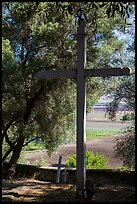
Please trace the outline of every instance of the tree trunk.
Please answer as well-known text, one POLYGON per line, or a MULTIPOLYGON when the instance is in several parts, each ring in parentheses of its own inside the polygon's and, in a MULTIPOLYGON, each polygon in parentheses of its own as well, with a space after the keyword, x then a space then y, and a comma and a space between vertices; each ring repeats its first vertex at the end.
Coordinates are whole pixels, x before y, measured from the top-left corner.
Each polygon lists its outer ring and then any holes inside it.
MULTIPOLYGON (((15 172, 16 165, 18 160, 20 156, 21 151, 25 140, 25 137, 23 135, 23 131, 26 124, 28 124, 28 120, 31 113, 32 109, 34 106, 36 101, 43 92, 44 90, 43 84, 42 84, 39 90, 35 93, 33 97, 29 100, 26 99, 26 101, 27 105, 26 110, 24 114, 24 123, 22 127, 21 132, 16 145, 13 148, 13 150, 11 158, 9 162, 8 169, 7 167, 6 174, 6 179, 13 179, 15 172)), ((10 142, 8 139, 8 143, 10 142)))
POLYGON ((11 159, 10 159, 8 167, 6 171, 6 179, 13 179, 15 172, 17 162, 20 156, 21 151, 25 140, 25 137, 21 134, 16 145, 15 146, 12 153, 11 159))

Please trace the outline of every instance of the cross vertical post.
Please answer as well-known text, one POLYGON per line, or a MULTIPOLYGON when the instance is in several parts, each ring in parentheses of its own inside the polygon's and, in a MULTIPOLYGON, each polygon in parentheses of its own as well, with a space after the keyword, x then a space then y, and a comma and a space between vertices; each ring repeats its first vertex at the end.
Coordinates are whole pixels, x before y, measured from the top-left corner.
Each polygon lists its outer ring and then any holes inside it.
POLYGON ((68 70, 41 70, 37 72, 37 77, 42 78, 40 79, 53 78, 72 78, 76 79, 77 83, 77 122, 76 127, 77 125, 77 129, 76 154, 77 161, 76 176, 76 193, 77 197, 82 198, 84 198, 85 185, 86 179, 86 134, 85 130, 86 122, 86 78, 89 77, 98 77, 119 76, 124 76, 122 75, 129 76, 131 72, 131 71, 128 67, 120 68, 111 68, 105 67, 96 69, 96 68, 89 69, 85 69, 86 65, 86 24, 83 18, 78 19, 77 38, 77 68, 75 71, 74 69, 68 70))
POLYGON ((56 183, 59 183, 60 181, 61 165, 62 157, 63 156, 60 156, 59 159, 57 172, 56 179, 56 183))
POLYGON ((84 76, 84 69, 86 65, 86 29, 85 22, 80 21, 78 22, 77 35, 77 82, 77 129, 76 138, 77 136, 76 145, 76 157, 77 163, 76 180, 76 184, 77 188, 76 191, 77 197, 84 197, 85 186, 86 176, 86 135, 85 131, 86 117, 86 79, 84 76))

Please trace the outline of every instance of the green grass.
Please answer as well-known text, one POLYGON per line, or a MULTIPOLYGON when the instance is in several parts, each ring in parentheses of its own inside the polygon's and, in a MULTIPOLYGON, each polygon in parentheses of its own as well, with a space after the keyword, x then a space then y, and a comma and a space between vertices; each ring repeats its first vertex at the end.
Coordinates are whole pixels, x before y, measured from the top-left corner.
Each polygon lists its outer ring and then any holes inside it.
POLYGON ((45 145, 42 143, 30 142, 24 149, 28 151, 41 150, 45 149, 45 145))
POLYGON ((106 128, 101 128, 103 129, 97 128, 93 128, 91 129, 87 129, 86 132, 86 138, 87 140, 91 140, 93 139, 106 137, 119 134, 121 133, 121 131, 118 127, 118 129, 106 128))
MULTIPOLYGON (((93 139, 106 137, 114 135, 119 134, 121 133, 121 129, 117 128, 118 129, 114 128, 116 129, 108 128, 88 128, 86 131, 86 140, 91 140, 93 139)), ((30 142, 24 149, 26 151, 31 151, 29 152, 33 151, 33 152, 38 150, 42 150, 45 149, 45 145, 41 143, 30 142)))

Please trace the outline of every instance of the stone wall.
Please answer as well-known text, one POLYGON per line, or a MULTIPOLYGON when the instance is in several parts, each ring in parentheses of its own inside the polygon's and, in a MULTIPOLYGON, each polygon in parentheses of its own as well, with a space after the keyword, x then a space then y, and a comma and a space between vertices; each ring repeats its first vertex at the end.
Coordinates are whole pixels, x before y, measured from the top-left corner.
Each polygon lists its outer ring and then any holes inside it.
MULTIPOLYGON (((110 169, 105 170, 97 169, 87 169, 87 179, 88 179, 92 178, 95 182, 96 183, 102 185, 102 184, 107 185, 124 185, 135 186, 135 171, 121 171, 110 169)), ((45 181, 54 182, 55 182, 56 178, 57 169, 56 167, 52 167, 40 168, 33 165, 28 165, 18 164, 16 168, 15 178, 20 178, 24 177, 29 178, 33 178, 45 181)), ((75 184, 76 182, 76 169, 67 169, 68 174, 67 177, 67 183, 71 183, 75 184)), ((2 171, 2 177, 5 178, 5 172, 6 166, 9 164, 4 163, 2 171)), ((65 181, 64 180, 63 171, 64 173, 64 168, 62 168, 61 171, 61 182, 65 181)))

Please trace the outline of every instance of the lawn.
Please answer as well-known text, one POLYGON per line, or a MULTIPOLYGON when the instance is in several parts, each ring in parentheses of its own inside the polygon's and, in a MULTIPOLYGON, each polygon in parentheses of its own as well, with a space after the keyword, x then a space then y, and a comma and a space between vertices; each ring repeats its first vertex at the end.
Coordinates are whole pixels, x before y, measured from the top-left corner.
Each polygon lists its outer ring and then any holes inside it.
MULTIPOLYGON (((106 137, 114 135, 117 135, 121 133, 121 129, 119 128, 114 128, 116 129, 110 128, 87 128, 86 131, 86 140, 90 140, 100 138, 106 137)), ((30 142, 24 149, 24 150, 31 151, 37 150, 41 150, 45 149, 45 147, 44 143, 40 142, 42 143, 38 142, 40 143, 36 142, 38 143, 34 142, 30 142)), ((73 143, 72 137, 70 141, 67 137, 67 139, 65 143, 64 141, 65 144, 72 143, 73 143)), ((74 141, 75 143, 75 139, 74 137, 74 141)))
POLYGON ((117 128, 118 129, 106 128, 91 128, 93 129, 88 128, 86 131, 86 138, 87 140, 91 140, 93 139, 106 137, 114 135, 117 135, 121 133, 121 129, 117 128))

